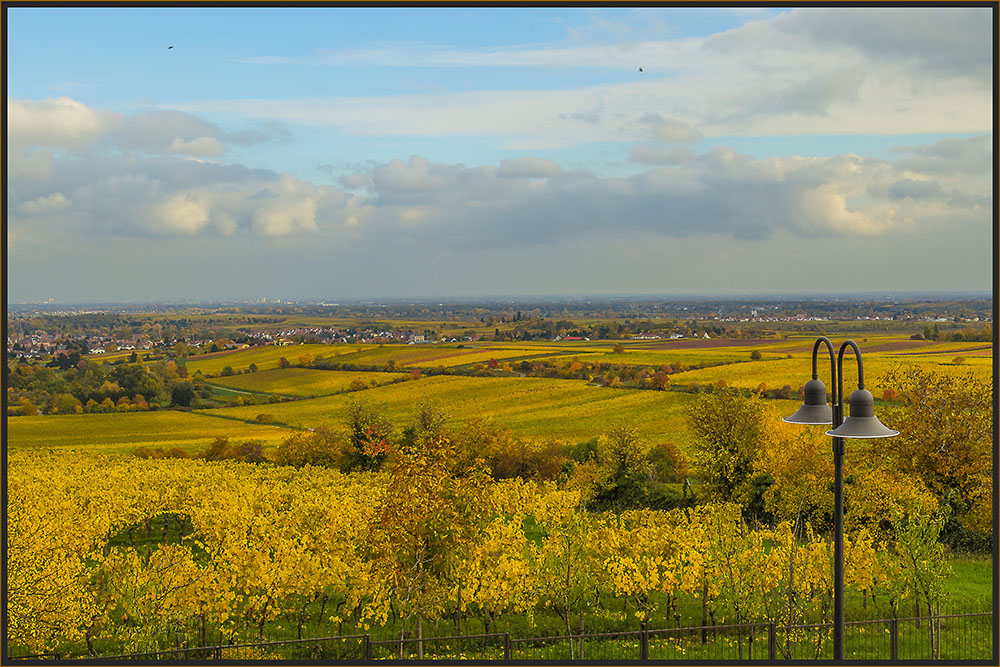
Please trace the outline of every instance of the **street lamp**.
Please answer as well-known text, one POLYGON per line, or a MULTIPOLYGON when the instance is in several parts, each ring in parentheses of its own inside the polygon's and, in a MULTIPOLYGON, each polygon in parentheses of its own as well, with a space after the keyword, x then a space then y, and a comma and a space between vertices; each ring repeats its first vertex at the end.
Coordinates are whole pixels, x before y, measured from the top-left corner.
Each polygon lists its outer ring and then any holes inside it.
POLYGON ((834 527, 835 537, 834 564, 834 621, 833 638, 834 660, 844 660, 844 557, 843 534, 843 462, 845 438, 866 439, 898 436, 899 432, 885 427, 874 414, 874 397, 864 387, 864 376, 860 349, 854 341, 848 340, 841 345, 835 364, 833 345, 827 337, 819 337, 814 344, 812 354, 812 378, 803 388, 803 405, 793 415, 783 418, 784 422, 807 425, 832 424, 833 428, 825 433, 832 437, 835 473, 835 487, 834 527), (843 357, 848 346, 852 348, 857 361, 858 373, 858 389, 849 397, 850 415, 843 419, 843 357), (825 384, 817 376, 817 354, 821 343, 825 343, 830 355, 832 408, 827 403, 825 384))

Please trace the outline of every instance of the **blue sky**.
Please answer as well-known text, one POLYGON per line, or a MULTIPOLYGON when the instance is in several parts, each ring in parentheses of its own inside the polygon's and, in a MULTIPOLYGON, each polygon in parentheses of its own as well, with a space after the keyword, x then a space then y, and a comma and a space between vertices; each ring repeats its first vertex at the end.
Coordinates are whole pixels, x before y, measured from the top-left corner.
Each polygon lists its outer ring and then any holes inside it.
POLYGON ((990 290, 992 234, 992 12, 987 8, 181 8, 7 8, 9 298, 13 301, 400 297, 559 294, 828 292, 836 266, 846 291, 990 290))

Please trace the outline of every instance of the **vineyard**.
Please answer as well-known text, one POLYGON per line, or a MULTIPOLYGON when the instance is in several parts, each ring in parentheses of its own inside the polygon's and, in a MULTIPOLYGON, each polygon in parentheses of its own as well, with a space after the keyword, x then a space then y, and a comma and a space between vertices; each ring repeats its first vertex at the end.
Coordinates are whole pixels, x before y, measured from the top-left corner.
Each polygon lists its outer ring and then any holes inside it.
MULTIPOLYGON (((519 636, 636 630, 642 622, 662 628, 703 623, 820 623, 829 621, 831 544, 806 525, 782 522, 772 529, 750 529, 735 505, 703 505, 690 510, 581 513, 582 491, 520 480, 490 482, 475 465, 459 471, 448 439, 433 438, 407 452, 389 472, 341 474, 321 467, 292 468, 224 462, 154 461, 114 456, 11 452, 8 521, 14 539, 9 545, 9 645, 22 654, 57 650, 64 656, 107 655, 269 639, 368 633, 383 640, 428 637, 445 634, 517 632, 519 636)), ((910 611, 933 612, 947 573, 937 536, 941 520, 929 514, 881 535, 861 526, 848 534, 846 558, 850 616, 854 619, 887 617, 910 611)), ((929 642, 940 641, 933 625, 923 631, 929 642)), ((783 650, 791 651, 798 638, 788 637, 783 650)), ((570 640, 570 657, 583 651, 570 640)))
MULTIPOLYGON (((686 431, 681 413, 692 397, 684 394, 592 387, 580 381, 509 377, 485 378, 448 376, 435 376, 409 382, 381 386, 363 391, 366 400, 385 405, 389 416, 398 421, 409 415, 417 401, 438 402, 451 419, 461 420, 476 416, 498 419, 519 434, 536 438, 588 439, 598 434, 611 422, 630 419, 642 419, 644 434, 652 440, 681 438, 686 431)), ((357 394, 339 394, 320 398, 263 406, 251 406, 205 410, 200 413, 251 421, 264 410, 278 422, 304 428, 314 427, 337 420, 357 394)), ((795 404, 788 402, 794 412, 795 404)))
MULTIPOLYGON (((75 413, 28 411, 8 419, 9 655, 107 656, 143 652, 192 657, 212 646, 218 659, 403 657, 502 659, 743 659, 751 654, 810 660, 827 654, 832 611, 829 440, 820 429, 795 428, 779 420, 800 406, 793 394, 808 376, 811 341, 793 335, 779 340, 487 343, 472 345, 304 345, 270 346, 149 362, 65 371, 89 392, 108 391, 109 412, 93 412, 84 395, 75 413), (158 373, 163 377, 160 404, 138 411, 125 382, 158 373), (204 401, 167 410, 171 387, 192 383, 204 401), (692 411, 718 409, 721 426, 715 434, 700 428, 692 411), (720 436, 731 449, 705 449, 720 436)), ((871 332, 864 365, 882 417, 910 436, 851 448, 847 456, 847 600, 849 657, 885 657, 892 641, 902 657, 980 657, 966 648, 989 650, 978 615, 964 643, 956 638, 957 614, 982 611, 992 583, 992 563, 981 557, 960 558, 951 546, 982 552, 993 499, 988 472, 992 351, 977 342, 925 341, 871 332)), ((24 385, 57 381, 56 372, 23 365, 15 369, 24 385)))

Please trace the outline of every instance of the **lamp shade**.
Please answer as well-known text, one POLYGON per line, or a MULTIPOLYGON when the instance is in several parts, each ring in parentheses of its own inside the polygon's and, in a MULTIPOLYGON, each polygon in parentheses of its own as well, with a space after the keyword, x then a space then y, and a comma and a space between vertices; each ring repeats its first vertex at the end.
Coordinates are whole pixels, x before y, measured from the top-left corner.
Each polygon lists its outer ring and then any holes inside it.
POLYGON ((804 402, 797 412, 790 416, 782 419, 787 423, 814 425, 823 424, 833 424, 832 408, 828 404, 825 384, 817 379, 813 379, 804 384, 803 391, 804 402))
POLYGON ((882 424, 874 414, 874 399, 871 393, 864 389, 858 389, 852 393, 849 400, 850 408, 850 414, 838 428, 827 431, 826 435, 843 438, 869 439, 874 438, 881 438, 898 436, 900 432, 888 428, 882 424))

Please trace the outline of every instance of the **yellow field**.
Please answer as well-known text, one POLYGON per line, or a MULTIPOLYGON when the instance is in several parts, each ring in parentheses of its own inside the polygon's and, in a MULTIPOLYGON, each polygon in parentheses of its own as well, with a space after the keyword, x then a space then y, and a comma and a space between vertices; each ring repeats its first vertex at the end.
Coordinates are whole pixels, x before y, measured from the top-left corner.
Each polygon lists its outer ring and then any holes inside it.
POLYGON ((280 368, 235 376, 214 378, 212 384, 243 391, 260 392, 300 397, 312 397, 328 395, 344 391, 358 378, 369 385, 373 383, 380 385, 389 383, 402 377, 408 377, 409 373, 364 372, 330 371, 295 368, 280 369, 280 368))
POLYGON ((219 374, 225 366, 230 366, 235 371, 248 368, 251 363, 255 363, 260 370, 280 368, 279 360, 284 356, 291 364, 298 364, 299 357, 305 353, 313 356, 322 355, 326 358, 357 352, 358 348, 368 349, 374 346, 311 344, 276 346, 264 346, 224 353, 216 353, 212 355, 201 355, 189 357, 185 362, 190 375, 200 370, 203 374, 219 374))
MULTIPOLYGON (((680 362, 686 364, 736 362, 672 374, 674 385, 714 384, 723 379, 728 385, 752 389, 764 382, 770 390, 788 385, 797 390, 811 375, 810 355, 816 335, 796 334, 780 339, 738 342, 698 340, 624 342, 624 353, 611 352, 616 341, 490 342, 437 345, 317 345, 269 346, 187 359, 187 369, 217 376, 226 365, 240 371, 254 362, 261 371, 211 380, 235 391, 263 392, 304 398, 299 401, 182 413, 173 411, 10 418, 8 443, 13 447, 86 448, 98 451, 129 451, 142 444, 163 447, 181 446, 193 451, 203 448, 215 437, 259 438, 272 445, 288 435, 288 429, 252 423, 258 414, 272 414, 277 422, 305 428, 329 423, 340 429, 349 401, 360 398, 384 405, 398 427, 410 423, 417 405, 425 399, 436 402, 455 423, 480 416, 493 418, 523 436, 577 441, 599 435, 622 419, 636 423, 650 441, 689 442, 682 408, 696 398, 690 394, 590 387, 584 381, 535 378, 438 376, 388 385, 401 374, 328 371, 295 368, 278 369, 281 356, 296 364, 302 354, 322 355, 330 361, 384 366, 393 359, 398 369, 448 367, 485 362, 490 358, 513 363, 521 359, 538 358, 652 366, 680 362), (339 395, 356 378, 382 386, 339 395), (763 354, 760 362, 749 359, 754 350, 763 354)), ((897 365, 913 363, 924 369, 950 374, 972 373, 983 381, 992 378, 992 348, 988 343, 911 341, 907 334, 865 333, 855 336, 864 356, 867 385, 879 396, 878 378, 897 365), (952 362, 959 355, 966 359, 960 366, 952 362)), ((849 392, 857 382, 853 354, 845 356, 845 389, 849 392)), ((824 349, 819 362, 820 377, 829 384, 829 361, 824 349)), ((793 412, 799 402, 790 401, 778 411, 793 412)), ((847 338, 834 336, 835 346, 847 338)))
MULTIPOLYGON (((521 435, 534 438, 553 438, 571 441, 588 439, 606 432, 610 426, 623 419, 632 421, 650 441, 687 442, 688 436, 682 409, 695 398, 689 394, 592 387, 581 381, 528 378, 475 378, 451 376, 437 376, 353 393, 279 404, 218 409, 210 412, 240 419, 251 419, 263 409, 280 421, 296 426, 313 428, 325 424, 341 425, 349 400, 361 398, 386 406, 387 413, 398 425, 409 424, 420 401, 433 401, 447 414, 452 423, 463 422, 473 417, 490 417, 521 435)), ((799 403, 788 400, 786 408, 793 411, 799 403)))
MULTIPOLYGON (((779 389, 787 384, 797 391, 811 377, 811 356, 799 353, 792 358, 755 361, 688 371, 671 375, 672 383, 687 385, 692 383, 711 384, 724 380, 728 385, 752 389, 764 382, 769 389, 779 389)), ((878 396, 879 379, 891 369, 912 364, 926 370, 949 375, 959 375, 971 373, 981 380, 989 380, 992 376, 992 357, 978 357, 968 356, 962 365, 952 364, 952 355, 889 355, 867 354, 862 350, 866 386, 878 396)), ((847 353, 844 359, 844 386, 847 393, 857 386, 857 366, 853 356, 847 353)), ((828 355, 822 353, 818 362, 818 378, 830 385, 830 364, 828 355)))
MULTIPOLYGON (((18 417, 8 419, 8 446, 12 448, 77 449, 103 453, 130 453, 137 447, 143 445, 163 448, 180 447, 190 452, 202 450, 218 436, 227 436, 234 439, 260 439, 273 444, 290 434, 287 428, 257 424, 250 424, 203 414, 172 411, 18 417)), ((270 406, 259 406, 250 419, 263 412, 270 412, 270 406)))

